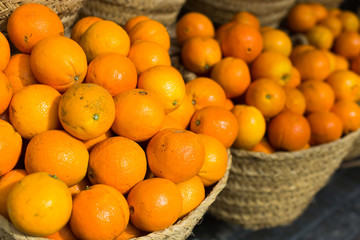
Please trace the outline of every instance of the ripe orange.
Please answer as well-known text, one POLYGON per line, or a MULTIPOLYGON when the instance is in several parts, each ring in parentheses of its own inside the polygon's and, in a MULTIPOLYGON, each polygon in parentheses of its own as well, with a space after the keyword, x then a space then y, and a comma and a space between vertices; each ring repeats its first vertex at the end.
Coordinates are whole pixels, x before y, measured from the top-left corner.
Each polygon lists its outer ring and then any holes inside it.
POLYGON ((95 57, 101 54, 111 52, 115 52, 127 56, 129 52, 130 46, 130 39, 128 35, 123 28, 114 22, 107 20, 99 21, 92 24, 83 34, 80 40, 79 44, 83 49, 86 55, 88 62, 92 61, 95 57))
POLYGON ((77 194, 73 200, 73 209, 70 221, 70 227, 75 236, 82 239, 114 239, 120 235, 125 229, 129 221, 129 207, 124 196, 113 187, 103 184, 96 184, 77 194))
POLYGON ((50 174, 55 175, 65 183, 69 187, 70 187, 78 183, 86 176, 89 158, 89 154, 84 144, 79 140, 73 137, 64 131, 60 130, 50 130, 38 134, 31 139, 27 146, 24 160, 25 168, 28 173, 41 172, 46 172, 50 174))
POLYGON ((357 32, 359 29, 359 25, 360 25, 359 21, 359 17, 353 12, 349 10, 342 10, 339 15, 338 17, 341 21, 343 25, 343 31, 352 31, 357 32))
POLYGON ((91 186, 91 184, 88 178, 86 177, 84 177, 80 182, 76 184, 71 187, 69 187, 69 190, 73 198, 75 197, 75 195, 91 186))
POLYGON ((234 147, 242 149, 250 149, 260 142, 263 137, 264 137, 266 129, 266 124, 265 119, 261 112, 256 108, 252 106, 244 105, 235 105, 232 111, 236 118, 238 123, 238 130, 237 137, 234 143, 234 147))
POLYGON ((130 59, 125 56, 114 52, 109 53, 105 53, 97 56, 90 62, 85 80, 85 82, 90 83, 94 83, 99 85, 103 87, 113 96, 114 96, 126 90, 135 88, 137 84, 137 72, 135 66, 130 59))
POLYGON ((128 19, 124 26, 124 29, 128 34, 132 28, 138 23, 145 20, 149 20, 150 18, 144 15, 138 15, 133 17, 129 19, 128 19))
POLYGON ((326 111, 330 110, 334 103, 335 99, 335 95, 333 90, 329 84, 325 82, 313 81, 306 81, 299 85, 298 88, 303 94, 305 98, 306 102, 306 112, 314 112, 323 110, 326 111))
POLYGON ((131 222, 129 222, 126 228, 119 237, 118 237, 114 240, 128 240, 134 238, 140 237, 146 234, 144 232, 140 230, 135 227, 134 226, 131 222))
POLYGON ((328 28, 324 26, 318 25, 312 28, 308 31, 306 33, 307 38, 310 44, 314 46, 319 49, 323 49, 328 50, 332 48, 334 41, 334 35, 332 31, 328 28))
POLYGON ((330 64, 330 74, 334 72, 336 69, 336 63, 337 65, 336 60, 337 62, 336 56, 332 51, 328 50, 321 50, 324 52, 328 59, 330 64))
POLYGON ((10 57, 10 46, 8 41, 4 35, 0 31, 0 46, 2 50, 0 56, 0 71, 4 71, 6 68, 8 64, 10 57))
POLYGON ((233 15, 232 19, 231 17, 231 21, 232 21, 248 25, 253 27, 257 29, 258 31, 260 28, 260 22, 257 16, 247 11, 240 11, 233 15))
POLYGON ((14 169, 9 172, 2 176, 1 175, 0 182, 0 214, 5 217, 9 218, 7 210, 7 198, 9 194, 13 188, 21 179, 27 175, 26 171, 23 169, 14 169))
POLYGON ((11 83, 7 77, 4 73, 0 72, 0 114, 4 113, 8 108, 9 105, 12 98, 12 90, 11 83))
POLYGON ((21 54, 16 54, 12 56, 11 57, 9 63, 4 71, 5 74, 10 82, 12 89, 13 96, 18 90, 19 90, 24 87, 30 85, 35 84, 39 83, 38 82, 35 78, 31 70, 30 63, 30 55, 26 54, 23 54, 19 53, 21 54))
POLYGON ((302 115, 305 113, 306 107, 306 100, 302 92, 296 88, 290 87, 284 87, 285 95, 286 93, 286 99, 285 106, 283 110, 284 111, 290 111, 302 115))
POLYGON ((332 16, 328 16, 319 23, 319 25, 324 26, 331 30, 333 34, 334 38, 337 38, 343 30, 343 25, 341 21, 338 17, 332 16))
POLYGON ((167 114, 166 113, 165 118, 163 125, 160 130, 160 131, 164 129, 170 128, 179 129, 186 129, 186 127, 182 127, 184 126, 177 120, 167 114))
POLYGON ((101 142, 94 147, 90 154, 88 176, 92 184, 104 184, 109 185, 115 188, 123 194, 127 193, 133 186, 144 179, 147 168, 147 163, 144 150, 134 141, 124 137, 116 136, 107 139, 101 142))
POLYGON ((96 144, 104 140, 113 136, 114 134, 110 128, 109 130, 97 137, 90 139, 86 140, 82 140, 82 141, 85 145, 85 146, 88 150, 90 152, 96 144))
POLYGON ((164 122, 165 116, 165 110, 162 102, 156 95, 143 89, 137 89, 139 88, 125 91, 119 94, 114 97, 115 107, 115 119, 111 127, 114 133, 140 142, 148 140, 160 130, 164 122))
POLYGON ((215 31, 212 21, 206 16, 204 14, 197 12, 191 12, 184 15, 177 21, 176 26, 176 36, 178 43, 182 45, 185 41, 193 37, 214 37, 215 31))
POLYGON ((290 30, 294 32, 305 32, 309 30, 316 25, 316 23, 318 19, 316 14, 314 10, 310 5, 303 3, 299 3, 294 5, 287 15, 287 24, 290 30))
POLYGON ((221 49, 219 44, 214 38, 208 37, 193 37, 185 42, 182 47, 181 56, 182 62, 187 69, 195 73, 200 74, 204 74, 210 71, 213 65, 220 61, 222 56, 221 49))
POLYGON ((63 128, 72 135, 82 140, 88 140, 99 136, 109 130, 115 119, 115 106, 113 98, 106 89, 96 84, 90 83, 83 83, 81 84, 72 86, 62 95, 58 110, 58 115, 63 128))
POLYGON ((350 70, 342 70, 344 71, 339 71, 335 72, 329 76, 326 80, 326 82, 330 85, 334 92, 336 101, 337 100, 348 100, 355 101, 360 100, 360 78, 358 74, 350 70))
POLYGON ((17 163, 21 153, 22 149, 22 139, 19 133, 15 131, 15 130, 11 124, 1 119, 0 120, 0 146, 1 144, 0 153, 0 176, 5 175, 13 169, 17 163))
POLYGON ((274 51, 286 55, 284 56, 289 56, 292 50, 292 43, 290 38, 288 34, 287 35, 284 31, 277 29, 271 29, 266 31, 262 31, 261 34, 263 39, 264 45, 263 51, 274 51))
POLYGON ((204 147, 196 134, 188 130, 176 129, 166 129, 161 131, 151 138, 146 149, 146 153, 150 170, 154 173, 155 176, 169 179, 174 182, 177 183, 190 179, 198 173, 204 162, 204 147))
POLYGON ((181 105, 173 111, 166 114, 169 116, 174 119, 180 123, 183 129, 186 129, 189 124, 190 121, 192 116, 195 111, 195 109, 191 98, 186 95, 185 95, 184 99, 181 105))
POLYGON ((231 99, 227 98, 225 102, 224 108, 230 111, 231 111, 234 106, 234 103, 231 99))
POLYGON ((310 50, 317 49, 313 46, 308 44, 299 44, 294 46, 289 57, 291 60, 293 62, 297 55, 304 52, 308 50, 310 50))
POLYGON ((209 78, 205 77, 199 77, 190 81, 185 84, 187 97, 190 97, 191 101, 195 108, 196 111, 204 107, 209 106, 219 106, 223 107, 225 103, 226 97, 225 93, 223 89, 220 84, 209 78))
POLYGON ((51 234, 44 237, 48 239, 59 240, 77 240, 77 239, 72 232, 69 226, 69 224, 67 224, 58 231, 52 234, 51 234))
POLYGON ((167 228, 176 222, 180 215, 182 207, 182 197, 180 191, 172 181, 162 178, 153 178, 142 181, 133 188, 131 190, 128 195, 127 200, 130 210, 130 221, 138 229, 148 232, 158 231, 167 228))
POLYGON ((202 182, 205 187, 210 186, 218 181, 223 177, 225 173, 227 168, 228 158, 228 154, 226 149, 224 145, 217 139, 208 135, 204 134, 198 134, 200 140, 203 144, 205 149, 205 160, 203 165, 197 175, 199 176, 202 182))
POLYGON ((337 115, 341 120, 343 124, 343 133, 346 134, 355 131, 360 128, 360 106, 354 102, 349 100, 342 100, 335 102, 335 103, 331 109, 331 111, 337 115))
POLYGON ((87 66, 86 55, 79 45, 75 41, 63 36, 56 37, 49 37, 42 40, 35 45, 32 51, 30 59, 30 64, 32 72, 35 78, 41 83, 51 86, 61 92, 65 91, 72 86, 79 84, 84 80, 87 70, 87 66), (54 49, 61 49, 58 51, 54 51, 54 49))
POLYGON ((224 37, 226 32, 231 26, 235 24, 235 21, 229 21, 231 22, 224 23, 224 24, 219 26, 215 31, 215 38, 221 45, 221 42, 224 37))
POLYGON ((211 79, 215 80, 223 89, 227 98, 231 98, 238 97, 243 94, 248 87, 251 81, 250 73, 249 68, 245 61, 239 58, 226 57, 214 65, 211 71, 211 79))
MULTIPOLYGON (((343 70, 348 70, 349 68, 350 63, 349 62, 346 58, 340 55, 336 54, 334 54, 335 58, 335 66, 334 71, 343 70)), ((352 70, 356 72, 354 69, 350 69, 352 70)))
POLYGON ((70 38, 79 43, 82 36, 85 32, 93 23, 103 20, 104 19, 94 16, 87 16, 78 20, 74 25, 71 30, 70 38))
POLYGON ((328 15, 328 10, 323 4, 315 2, 309 2, 308 4, 312 9, 315 15, 317 20, 315 21, 318 23, 325 19, 328 15))
POLYGON ((356 32, 352 31, 343 31, 335 40, 333 49, 334 53, 338 54, 348 59, 350 59, 359 55, 360 53, 360 34, 356 32))
POLYGON ((230 56, 237 57, 243 59, 247 63, 251 62, 260 54, 263 49, 263 40, 261 35, 259 31, 251 26, 239 23, 235 23, 225 32, 223 37, 220 43, 223 54, 225 57, 230 56))
POLYGON ((190 129, 192 132, 204 134, 217 138, 226 148, 229 148, 234 142, 237 136, 238 130, 238 124, 234 115, 231 111, 219 106, 208 106, 198 110, 194 113, 190 122, 190 129))
POLYGON ((284 89, 278 84, 274 81, 270 79, 266 78, 261 78, 251 83, 246 93, 245 98, 247 104, 255 107, 259 109, 265 118, 269 118, 273 117, 282 111, 285 105, 286 99, 286 95, 284 89))
POLYGON ((10 103, 9 112, 10 121, 18 133, 24 138, 29 140, 36 135, 47 130, 60 129, 61 126, 58 115, 59 104, 61 96, 59 92, 53 88, 49 86, 41 84, 33 84, 20 89, 13 97, 10 103))
POLYGON ((46 6, 38 3, 29 3, 20 6, 16 8, 10 16, 7 22, 7 31, 10 39, 17 49, 25 53, 31 53, 33 47, 41 40, 47 37, 52 36, 60 36, 64 35, 64 28, 62 23, 59 17, 53 10, 46 6))
POLYGON ((248 150, 255 152, 260 152, 268 154, 270 154, 274 152, 275 152, 275 151, 269 143, 266 138, 263 138, 261 141, 252 148, 248 150))
POLYGON ((10 219, 15 228, 25 234, 33 236, 45 236, 59 231, 69 220, 72 210, 72 198, 69 190, 65 183, 55 177, 43 172, 36 172, 23 177, 14 187, 9 194, 7 201, 7 208, 10 219))
POLYGON ((197 175, 190 179, 176 184, 177 187, 180 191, 182 198, 182 209, 179 218, 183 217, 193 210, 204 200, 205 196, 205 188, 200 177, 197 175))
POLYGON ((343 130, 343 125, 341 119, 334 113, 330 111, 317 111, 319 112, 314 112, 307 115, 307 119, 310 125, 311 129, 311 139, 310 141, 311 145, 317 145, 326 143, 337 140, 342 136, 343 130))
POLYGON ((310 140, 311 132, 310 126, 306 118, 299 114, 288 111, 279 114, 270 121, 268 125, 267 134, 270 144, 276 150, 296 151, 303 149, 310 140))
POLYGON ((301 77, 299 72, 296 67, 293 66, 291 72, 291 76, 288 82, 285 83, 284 87, 286 86, 290 87, 294 87, 294 88, 298 86, 301 82, 301 77))
POLYGON ((171 66, 154 66, 144 71, 139 75, 137 87, 146 90, 155 94, 160 98, 163 103, 166 113, 173 111, 181 105, 186 94, 185 89, 185 85, 184 80, 180 72, 175 68, 171 66))

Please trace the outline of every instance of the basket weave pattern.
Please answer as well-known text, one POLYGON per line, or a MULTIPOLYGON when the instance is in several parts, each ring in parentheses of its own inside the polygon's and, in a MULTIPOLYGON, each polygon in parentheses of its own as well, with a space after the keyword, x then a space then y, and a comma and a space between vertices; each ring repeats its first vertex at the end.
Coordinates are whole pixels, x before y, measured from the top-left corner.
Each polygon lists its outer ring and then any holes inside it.
POLYGON ((245 228, 254 230, 279 226, 288 225, 300 216, 310 203, 317 192, 326 185, 329 179, 334 172, 340 165, 344 157, 351 151, 353 142, 360 136, 360 130, 350 134, 339 140, 326 144, 295 152, 281 152, 270 154, 251 152, 232 148, 233 162, 226 188, 219 195, 216 202, 209 208, 209 212, 216 217, 225 221, 241 225, 245 228))

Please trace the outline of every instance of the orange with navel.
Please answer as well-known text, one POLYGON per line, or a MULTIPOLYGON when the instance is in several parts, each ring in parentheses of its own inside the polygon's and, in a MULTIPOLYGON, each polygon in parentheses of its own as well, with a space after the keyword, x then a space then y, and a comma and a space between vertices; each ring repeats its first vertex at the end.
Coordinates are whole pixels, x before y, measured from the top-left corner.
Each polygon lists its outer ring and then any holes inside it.
POLYGON ((360 78, 358 74, 350 70, 346 70, 342 71, 339 71, 335 72, 329 76, 326 80, 326 82, 330 85, 334 92, 336 101, 337 100, 348 100, 355 101, 360 100, 360 78))
POLYGON ((78 43, 79 43, 82 36, 85 32, 93 23, 103 20, 104 19, 94 16, 87 16, 78 20, 74 25, 71 30, 70 37, 72 39, 78 43))
POLYGON ((4 34, 0 32, 0 46, 2 50, 0 56, 0 71, 4 71, 6 68, 10 59, 10 46, 8 41, 4 35, 4 34))
POLYGON ((331 111, 337 115, 341 120, 343 124, 343 133, 346 134, 355 131, 360 128, 360 106, 356 103, 352 101, 348 100, 340 100, 336 102, 335 103, 331 109, 331 111))
POLYGON ((264 45, 263 51, 273 51, 284 54, 285 56, 289 56, 292 50, 292 42, 288 34, 287 35, 284 31, 277 29, 271 29, 266 31, 262 31, 261 34, 263 39, 264 45))

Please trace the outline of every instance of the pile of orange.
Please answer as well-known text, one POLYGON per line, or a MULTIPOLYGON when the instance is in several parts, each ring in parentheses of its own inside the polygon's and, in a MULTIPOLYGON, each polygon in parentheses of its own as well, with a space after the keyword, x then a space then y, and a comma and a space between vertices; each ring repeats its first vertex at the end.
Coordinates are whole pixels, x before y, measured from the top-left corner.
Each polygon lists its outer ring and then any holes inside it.
POLYGON ((145 16, 138 16, 131 19, 124 26, 93 16, 82 18, 73 26, 70 37, 65 37, 62 23, 54 11, 36 2, 19 6, 9 17, 7 27, 7 39, 1 32, 0 40, 0 214, 12 222, 15 228, 27 235, 46 237, 52 239, 129 239, 167 228, 196 208, 205 198, 206 192, 223 177, 227 168, 228 156, 227 149, 234 143, 238 129, 237 120, 231 112, 223 107, 227 101, 223 89, 212 80, 205 78, 186 85, 180 72, 171 65, 169 53, 170 39, 167 29, 160 23, 145 16), (21 53, 11 55, 10 41, 21 53), (195 110, 199 110, 194 117, 195 110))

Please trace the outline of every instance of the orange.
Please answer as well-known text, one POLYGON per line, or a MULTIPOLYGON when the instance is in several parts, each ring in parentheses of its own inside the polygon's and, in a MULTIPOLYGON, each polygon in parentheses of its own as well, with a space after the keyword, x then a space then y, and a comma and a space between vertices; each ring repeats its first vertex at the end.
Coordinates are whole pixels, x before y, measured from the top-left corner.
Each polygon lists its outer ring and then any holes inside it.
POLYGON ((293 64, 298 70, 300 74, 303 81, 312 80, 323 81, 329 75, 331 71, 331 67, 330 62, 327 56, 323 51, 315 49, 310 50, 306 50, 293 57, 293 64))
POLYGON ((348 100, 355 101, 360 100, 360 78, 358 74, 350 70, 342 70, 344 71, 339 71, 335 72, 328 77, 326 81, 331 87, 333 90, 335 95, 335 99, 338 100, 348 100))
POLYGON ((342 134, 343 130, 343 125, 341 119, 334 113, 330 111, 317 111, 319 112, 314 112, 307 115, 307 119, 310 125, 311 129, 311 139, 310 141, 311 145, 317 145, 326 143, 334 141, 340 138, 342 134))
POLYGON ((103 87, 113 96, 114 96, 126 90, 135 88, 137 84, 137 72, 135 66, 131 60, 127 57, 118 53, 113 52, 109 53, 105 53, 97 56, 90 62, 85 80, 85 82, 90 83, 94 83, 99 85, 103 87))
POLYGON ((290 61, 294 61, 295 57, 299 54, 305 52, 305 51, 315 49, 315 47, 311 45, 307 44, 298 44, 300 45, 295 45, 293 48, 289 57, 292 60, 290 61))
POLYGON ((78 20, 74 25, 71 30, 70 38, 79 43, 82 36, 85 32, 93 23, 103 20, 104 19, 94 16, 87 16, 78 20))
MULTIPOLYGON (((334 71, 343 70, 347 70, 349 69, 349 65, 350 65, 348 60, 344 57, 340 55, 336 54, 334 54, 335 58, 335 66, 334 71)), ((356 72, 354 69, 350 69, 352 70, 356 72)))
POLYGON ((7 201, 7 208, 10 219, 15 228, 25 234, 32 236, 45 236, 59 231, 69 220, 72 210, 72 200, 71 195, 65 183, 53 176, 52 176, 45 172, 36 172, 23 177, 14 187, 9 194, 7 201))
POLYGON ((324 52, 328 59, 330 64, 330 74, 334 72, 336 69, 336 60, 337 62, 336 56, 332 51, 328 50, 321 50, 324 52))
POLYGON ((142 40, 153 41, 157 43, 163 47, 167 50, 169 50, 170 46, 170 37, 165 26, 161 23, 157 21, 152 19, 147 19, 149 20, 144 20, 139 22, 131 28, 129 32, 128 33, 130 40, 131 44, 139 40, 142 40))
POLYGON ((13 169, 17 163, 21 153, 22 149, 22 139, 19 133, 15 131, 15 130, 11 124, 1 119, 0 120, 0 157, 1 161, 0 162, 0 176, 5 175, 13 169))
POLYGON ((69 226, 69 224, 67 224, 58 231, 52 234, 51 234, 44 237, 48 239, 59 240, 77 240, 77 239, 72 232, 69 226))
POLYGON ((41 172, 47 172, 58 177, 60 179, 69 187, 70 187, 80 182, 86 175, 89 158, 89 154, 84 144, 79 140, 73 137, 64 131, 60 130, 50 130, 38 134, 31 139, 27 146, 26 150, 24 164, 25 162, 25 168, 28 173, 41 172))
POLYGON ((251 81, 250 72, 249 68, 245 61, 239 58, 227 57, 222 59, 222 60, 215 64, 211 70, 211 79, 215 80, 223 89, 227 98, 231 98, 238 97, 243 94, 248 87, 251 81))
POLYGON ((10 46, 8 41, 4 35, 4 34, 0 32, 0 46, 2 50, 0 56, 0 71, 4 71, 6 68, 10 59, 10 46))
POLYGON ((167 114, 167 115, 175 120, 180 123, 182 128, 185 129, 186 129, 189 124, 190 121, 192 116, 195 111, 194 105, 192 103, 192 99, 186 95, 185 96, 181 105, 173 111, 168 113, 167 114))
POLYGON ((196 111, 195 112, 190 122, 190 129, 192 132, 204 134, 217 138, 226 148, 229 148, 234 142, 237 136, 239 127, 235 117, 231 111, 219 106, 208 106, 203 108, 196 111))
POLYGON ((292 43, 290 38, 288 34, 287 35, 284 31, 277 29, 272 29, 265 31, 261 32, 262 38, 263 38, 264 46, 263 51, 273 51, 284 54, 285 56, 289 56, 292 50, 292 43))
POLYGON ((335 7, 335 8, 328 9, 328 16, 331 16, 338 17, 342 11, 342 9, 338 8, 335 7))
POLYGON ((236 118, 239 126, 236 141, 235 139, 234 146, 235 148, 246 149, 250 149, 260 142, 263 137, 264 137, 266 129, 266 124, 265 119, 261 112, 256 108, 252 106, 236 104, 232 110, 232 112, 236 118))
POLYGON ((146 153, 150 170, 158 177, 170 179, 173 182, 177 183, 188 180, 197 174, 201 168, 204 162, 204 148, 197 134, 187 130, 177 129, 164 129, 151 138, 146 149, 146 153))
POLYGON ((323 110, 326 111, 330 110, 334 103, 335 99, 335 95, 333 90, 329 84, 325 82, 313 81, 306 81, 308 82, 304 82, 297 87, 301 91, 305 98, 306 102, 306 112, 312 112, 319 111, 323 110))
POLYGON ((62 95, 58 110, 58 115, 63 128, 72 135, 82 140, 88 140, 99 136, 109 130, 115 119, 115 103, 110 93, 104 88, 96 84, 90 83, 84 83, 75 85, 70 88, 62 95))
POLYGON ((306 100, 302 92, 296 88, 290 87, 284 87, 284 89, 286 96, 286 102, 283 111, 290 111, 302 115, 305 113, 306 105, 306 100))
POLYGON ((83 140, 83 144, 84 143, 86 148, 87 148, 90 153, 91 151, 96 144, 108 138, 113 136, 114 134, 110 128, 109 130, 102 134, 97 137, 87 140, 83 140))
POLYGON ((71 187, 69 187, 69 190, 73 198, 75 197, 75 195, 82 191, 87 189, 87 188, 92 185, 91 184, 88 178, 86 177, 84 177, 80 182, 76 184, 71 187))
POLYGON ((146 234, 142 231, 138 229, 131 224, 131 222, 129 222, 126 228, 119 237, 116 238, 116 240, 128 240, 134 238, 140 237, 146 234))
POLYGON ((335 53, 344 57, 348 59, 354 58, 360 54, 360 34, 356 32, 352 31, 345 31, 340 34, 335 40, 333 49, 334 53, 335 53))
POLYGON ((349 100, 340 100, 336 102, 335 103, 331 109, 331 111, 337 115, 340 119, 342 121, 343 127, 343 133, 346 134, 355 131, 360 128, 360 106, 354 102, 349 100))
POLYGON ((274 152, 275 152, 275 151, 269 143, 266 138, 263 138, 261 141, 252 148, 248 150, 255 152, 261 152, 266 154, 270 154, 274 152))
POLYGON ((205 77, 199 77, 190 81, 185 84, 187 97, 190 97, 191 101, 195 108, 196 111, 204 107, 209 106, 224 106, 226 98, 225 92, 224 91, 220 84, 209 78, 205 77))
POLYGON ((211 67, 221 60, 222 55, 220 46, 218 42, 214 38, 206 37, 193 37, 185 42, 182 47, 181 56, 182 62, 187 69, 195 73, 200 74, 204 74, 210 71, 211 67))
POLYGON ((47 130, 60 129, 61 126, 58 115, 59 104, 61 96, 59 92, 50 86, 39 84, 34 84, 22 88, 14 95, 10 103, 9 110, 9 117, 11 123, 19 134, 25 139, 29 140, 36 135, 47 130))
POLYGON ((337 17, 333 16, 328 16, 319 23, 320 26, 324 26, 328 28, 333 34, 334 38, 338 37, 343 30, 343 24, 341 20, 337 17))
POLYGON ((295 151, 303 149, 310 140, 311 132, 310 126, 306 118, 300 114, 287 111, 279 114, 270 121, 268 125, 267 134, 269 142, 274 149, 276 150, 295 151))
POLYGON ((114 188, 110 186, 102 184, 98 184, 92 186, 85 190, 77 194, 73 200, 73 209, 70 221, 70 228, 76 237, 82 239, 114 239, 120 235, 125 229, 129 221, 129 208, 125 198, 121 193, 114 188))
POLYGON ((127 20, 124 26, 124 29, 128 34, 132 28, 138 23, 145 20, 149 20, 150 18, 144 15, 137 15, 127 20))
POLYGON ((210 186, 218 181, 223 177, 225 173, 227 168, 228 158, 228 154, 226 149, 224 145, 217 139, 208 135, 204 134, 198 134, 200 140, 203 144, 205 149, 205 160, 203 165, 197 175, 201 180, 205 187, 210 186))
POLYGON ((31 85, 33 84, 37 84, 38 82, 35 78, 31 70, 30 63, 30 55, 26 54, 23 54, 19 53, 21 54, 16 54, 12 56, 11 57, 9 63, 4 72, 11 84, 13 95, 19 90, 25 86, 31 85))
POLYGON ((130 39, 128 35, 123 28, 114 22, 107 20, 99 21, 92 24, 83 34, 80 40, 79 44, 83 49, 86 55, 88 62, 92 61, 95 57, 101 54, 111 52, 115 52, 127 56, 129 52, 130 46, 130 39))
POLYGON ((280 53, 273 51, 264 51, 255 59, 250 68, 251 76, 254 79, 265 78, 269 78, 273 79, 282 86, 283 86, 289 82, 291 78, 291 74, 293 70, 291 61, 288 57, 280 53))
POLYGON ((164 129, 170 128, 181 129, 186 129, 186 127, 183 127, 181 123, 172 117, 167 114, 166 113, 164 123, 160 130, 160 131, 164 129))
POLYGON ((233 21, 251 26, 257 29, 258 31, 260 28, 260 22, 258 18, 258 17, 251 13, 246 11, 240 11, 233 15, 233 16, 231 19, 231 21, 233 21))
POLYGON ((87 70, 87 66, 86 55, 79 45, 75 41, 63 36, 59 36, 57 37, 49 37, 42 40, 33 48, 30 59, 30 64, 32 72, 35 78, 41 83, 51 86, 61 92, 65 91, 72 86, 79 84, 84 80, 87 70), (58 51, 54 51, 54 49, 59 49, 58 51))
POLYGON ((360 55, 357 56, 352 59, 351 60, 350 64, 348 65, 350 65, 350 69, 355 72, 355 73, 360 74, 360 55))
POLYGON ((5 217, 9 218, 7 211, 7 198, 9 194, 13 188, 21 179, 27 175, 26 171, 23 169, 13 169, 13 170, 4 175, 0 178, 0 214, 5 217))
POLYGON ((15 9, 10 16, 7 22, 7 31, 10 39, 17 49, 25 53, 31 53, 33 47, 41 40, 47 37, 52 36, 60 36, 64 35, 64 28, 62 23, 59 17, 53 10, 48 7, 41 4, 35 3, 30 3, 19 6, 15 9))
POLYGON ((328 10, 323 4, 316 2, 309 2, 308 4, 312 9, 316 17, 316 21, 317 23, 325 19, 328 15, 328 10))
POLYGON ((288 82, 285 83, 284 88, 285 86, 292 87, 297 87, 301 82, 301 76, 299 72, 296 67, 292 66, 291 75, 291 76, 288 82))
POLYGON ((215 38, 220 44, 221 42, 224 37, 226 32, 230 27, 236 23, 235 21, 231 21, 231 22, 224 23, 224 24, 219 26, 215 31, 215 38))
POLYGON ((333 46, 334 40, 334 35, 332 31, 328 28, 324 26, 318 25, 312 28, 308 31, 306 33, 307 38, 310 44, 314 46, 319 49, 324 49, 329 50, 333 46))
POLYGON ((180 192, 175 183, 167 179, 161 178, 153 178, 142 181, 133 188, 131 190, 128 195, 127 200, 130 210, 130 221, 135 227, 143 231, 150 232, 162 230, 174 224, 180 215, 182 207, 182 197, 180 192))
POLYGON ((117 136, 115 137, 111 137, 101 142, 94 147, 90 154, 88 176, 92 184, 105 184, 113 187, 125 195, 133 186, 144 179, 147 168, 147 163, 145 153, 143 149, 138 144, 132 140, 124 137, 117 136))
POLYGON ((183 217, 200 205, 200 203, 204 200, 205 196, 205 188, 200 177, 198 176, 194 176, 194 177, 190 179, 176 184, 177 187, 180 191, 182 198, 182 210, 181 210, 179 218, 183 217))
POLYGON ((115 107, 115 119, 111 127, 114 133, 140 142, 148 140, 160 130, 164 122, 165 116, 165 110, 162 102, 156 95, 143 89, 136 89, 128 90, 119 94, 114 97, 115 107))
POLYGON ((353 12, 349 10, 342 10, 339 15, 338 17, 341 21, 343 25, 343 31, 352 31, 357 32, 359 29, 359 17, 353 12))
POLYGON ((191 12, 184 15, 177 21, 176 26, 176 36, 178 43, 182 45, 185 41, 193 37, 214 37, 215 33, 215 31, 214 26, 212 22, 208 17, 201 13, 197 12, 191 12))
POLYGON ((11 83, 7 77, 4 73, 0 72, 0 114, 4 113, 7 109, 9 105, 12 98, 12 90, 11 83))
POLYGON ((313 8, 309 5, 304 3, 296 3, 290 10, 287 15, 287 25, 291 31, 296 32, 305 32, 309 30, 316 25, 316 23, 318 19, 317 15, 313 8))
POLYGON ((171 62, 170 57, 168 51, 158 44, 154 42, 142 40, 143 41, 138 41, 131 46, 128 56, 130 60, 134 63, 138 74, 151 67, 157 65, 165 65, 170 66, 171 62))
POLYGON ((225 102, 224 108, 231 111, 234 106, 234 102, 230 99, 228 97, 225 102))
POLYGON ((285 105, 286 99, 286 95, 284 89, 278 84, 274 81, 270 79, 266 78, 261 78, 251 83, 246 93, 245 99, 247 104, 255 107, 259 109, 265 118, 269 118, 273 117, 282 111, 285 105))
POLYGON ((225 32, 223 37, 220 43, 223 54, 225 57, 230 56, 237 57, 243 59, 247 63, 251 62, 260 54, 263 49, 263 40, 261 35, 259 31, 251 26, 239 23, 235 23, 225 32))
POLYGON ((181 105, 184 98, 186 94, 185 89, 185 85, 184 80, 180 72, 175 68, 171 66, 154 66, 144 71, 139 75, 137 87, 146 90, 155 94, 160 98, 164 105, 165 111, 166 113, 170 112, 174 110, 181 105))

